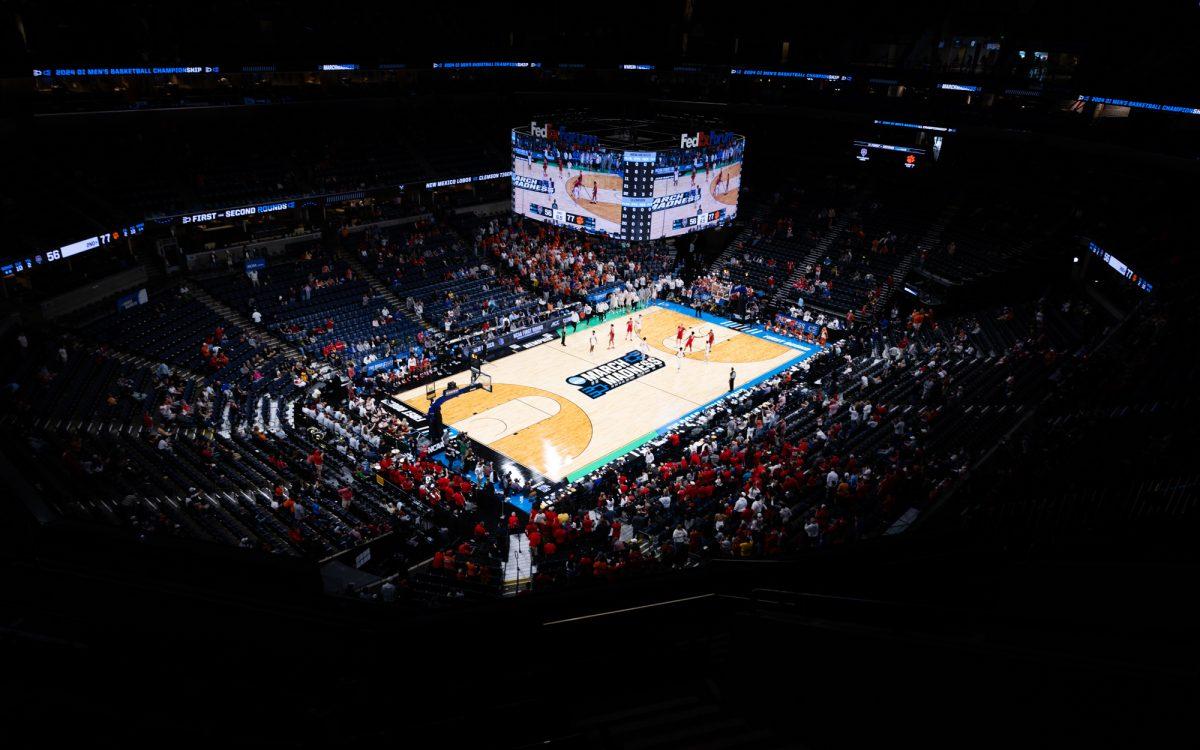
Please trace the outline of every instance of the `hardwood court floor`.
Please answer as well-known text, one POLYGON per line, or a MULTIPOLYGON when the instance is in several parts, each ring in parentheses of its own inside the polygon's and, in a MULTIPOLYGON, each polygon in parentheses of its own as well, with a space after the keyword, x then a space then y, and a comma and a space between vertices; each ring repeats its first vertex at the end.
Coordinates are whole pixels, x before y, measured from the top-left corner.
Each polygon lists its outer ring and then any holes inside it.
POLYGON ((570 203, 576 207, 574 212, 585 212, 618 224, 621 220, 621 210, 620 199, 623 188, 623 181, 620 176, 590 172, 584 172, 584 182, 579 199, 575 200, 570 189, 579 173, 566 173, 564 191, 570 203), (595 203, 591 199, 593 181, 596 182, 598 199, 595 203))
MULTIPOLYGON (((447 401, 443 406, 444 422, 508 457, 553 479, 561 479, 611 454, 727 393, 730 365, 736 366, 739 385, 801 358, 805 353, 665 308, 653 306, 642 311, 642 329, 650 348, 650 356, 659 358, 665 365, 592 398, 567 380, 631 352, 637 345, 624 340, 627 315, 614 318, 591 329, 568 335, 565 348, 557 339, 485 365, 483 370, 493 378, 493 392, 477 390, 447 401), (696 350, 676 367, 674 341, 678 324, 697 331, 696 350), (717 334, 711 363, 705 361, 702 336, 711 328, 717 334), (617 332, 615 349, 607 349, 609 321, 617 332), (589 353, 589 338, 593 329, 598 339, 595 351, 589 353)), ((423 413, 428 409, 424 386, 399 394, 400 400, 423 413)), ((465 371, 436 382, 439 396, 451 379, 461 386, 470 380, 465 371)))
POLYGON ((711 175, 708 186, 708 196, 715 200, 728 205, 736 205, 738 201, 742 165, 738 163, 726 167, 722 170, 718 170, 711 175), (717 177, 723 171, 729 175, 729 187, 727 192, 721 193, 717 192, 717 177))

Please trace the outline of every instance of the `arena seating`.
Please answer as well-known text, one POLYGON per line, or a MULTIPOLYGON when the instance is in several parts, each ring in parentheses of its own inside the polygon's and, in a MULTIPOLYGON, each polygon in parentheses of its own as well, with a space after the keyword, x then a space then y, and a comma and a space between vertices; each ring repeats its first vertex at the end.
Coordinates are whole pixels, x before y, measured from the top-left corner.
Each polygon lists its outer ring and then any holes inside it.
POLYGON ((493 259, 498 269, 553 302, 575 299, 605 285, 620 281, 635 283, 640 279, 643 284, 676 271, 676 255, 674 249, 657 242, 627 245, 606 238, 589 236, 512 217, 505 220, 492 219, 479 236, 479 244, 493 259))
POLYGON ((420 288, 435 280, 443 279, 446 273, 455 268, 466 244, 458 233, 449 228, 423 220, 384 229, 344 234, 341 247, 348 252, 358 251, 364 265, 402 298, 407 297, 408 290, 420 288))
POLYGON ((719 258, 713 269, 724 281, 741 283, 769 296, 784 287, 799 265, 808 257, 823 235, 833 228, 829 213, 844 207, 843 185, 835 178, 829 178, 818 190, 793 185, 778 192, 767 206, 753 212, 749 224, 749 235, 741 242, 734 242, 728 251, 719 258))
POLYGON ((480 133, 460 124, 433 129, 413 126, 404 110, 383 111, 369 104, 346 104, 355 111, 371 111, 351 133, 344 128, 348 109, 305 108, 299 113, 288 108, 261 108, 232 117, 199 112, 188 118, 157 117, 155 127, 130 130, 115 124, 97 123, 90 132, 107 144, 102 154, 73 138, 52 135, 70 129, 70 123, 46 122, 47 137, 61 144, 46 167, 73 175, 84 158, 95 167, 78 176, 81 187, 130 216, 141 217, 267 202, 275 200, 434 180, 505 169, 506 157, 480 133), (287 132, 288 138, 244 138, 247 120, 266 131, 287 132))
MULTIPOLYGON (((634 527, 634 542, 616 543, 610 520, 575 514, 551 559, 540 558, 536 585, 547 587, 584 579, 613 580, 659 565, 686 566, 712 556, 754 557, 822 547, 887 533, 917 515, 1019 418, 1025 406, 1039 398, 1058 361, 1056 355, 1084 340, 1077 319, 1065 313, 1047 314, 1039 324, 1031 308, 1017 316, 1007 309, 973 335, 976 349, 954 351, 956 323, 948 321, 932 331, 928 323, 893 342, 908 352, 893 363, 867 352, 857 354, 835 347, 807 370, 758 387, 734 409, 700 417, 651 447, 653 463, 634 453, 613 468, 583 482, 569 502, 576 508, 604 507, 605 498, 615 499, 619 518, 634 527), (867 406, 868 416, 852 420, 845 416, 867 406), (684 529, 683 542, 672 538, 678 528, 684 529), (750 506, 757 498, 765 504, 759 510, 750 506), (749 483, 736 481, 745 472, 749 483)), ((537 531, 543 539, 553 538, 559 521, 548 518, 537 531)))
POLYGON ((974 203, 969 211, 959 212, 945 229, 943 242, 935 247, 923 248, 917 263, 917 272, 951 285, 967 285, 1026 267, 1044 257, 1039 247, 1055 225, 1056 217, 1067 213, 1061 206, 1045 205, 1045 198, 1022 200, 1020 195, 990 194, 974 203))
MULTIPOLYGON (((6 366, 6 377, 21 386, 6 398, 7 411, 32 423, 33 439, 12 447, 38 466, 33 470, 63 516, 122 527, 137 535, 169 535, 318 560, 339 559, 370 541, 384 544, 370 571, 403 584, 406 597, 440 604, 500 594, 509 538, 477 515, 478 474, 461 475, 454 450, 423 455, 399 420, 380 409, 374 398, 457 371, 453 352, 440 350, 434 332, 477 333, 530 318, 552 307, 631 287, 670 295, 677 270, 675 251, 658 243, 629 245, 554 229, 520 219, 438 216, 381 228, 347 226, 333 244, 312 243, 268 259, 256 281, 244 271, 207 272, 189 280, 248 320, 259 312, 262 323, 244 328, 197 298, 171 290, 151 291, 149 304, 104 316, 69 335, 46 336, 29 358, 6 366), (357 394, 348 406, 322 409, 310 386, 347 365, 411 354, 411 364, 355 376, 357 394), (219 328, 228 362, 216 370, 201 355, 202 344, 215 345, 219 328), (300 356, 276 348, 268 334, 294 344, 300 356)), ((787 190, 751 214, 748 231, 708 269, 708 278, 743 283, 761 293, 761 320, 797 301, 841 315, 854 312, 819 356, 678 425, 676 431, 554 494, 552 508, 518 520, 514 539, 533 548, 533 588, 557 588, 700 564, 709 559, 789 556, 899 533, 940 500, 1081 361, 1104 333, 1094 309, 1072 293, 1058 291, 1037 300, 938 311, 906 305, 903 311, 878 309, 887 280, 906 260, 963 284, 1019 266, 1028 250, 1009 243, 1034 231, 1027 223, 990 241, 972 239, 971 230, 1012 218, 1003 208, 965 208, 949 220, 937 248, 918 247, 941 210, 886 186, 872 190, 832 178, 819 188, 787 190)))
POLYGON ((150 296, 148 303, 115 313, 84 327, 83 335, 145 356, 206 374, 225 368, 237 368, 254 354, 255 347, 250 344, 252 336, 224 320, 201 303, 174 290, 150 296), (202 352, 204 346, 220 348, 222 357, 218 362, 217 355, 205 356, 202 352))

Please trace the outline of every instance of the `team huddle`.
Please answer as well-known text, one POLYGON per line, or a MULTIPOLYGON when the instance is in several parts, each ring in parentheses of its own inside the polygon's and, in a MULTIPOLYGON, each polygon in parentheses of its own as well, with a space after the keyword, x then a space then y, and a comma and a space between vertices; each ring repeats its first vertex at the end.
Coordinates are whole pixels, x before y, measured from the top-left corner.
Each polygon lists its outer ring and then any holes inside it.
MULTIPOLYGON (((683 325, 678 324, 676 335, 676 371, 680 370, 686 354, 695 352, 697 334, 694 328, 689 330, 683 325)), ((641 335, 642 325, 642 316, 639 312, 637 316, 628 318, 625 323, 624 341, 631 342, 636 340, 638 349, 644 356, 649 356, 649 345, 646 338, 641 335)), ((704 336, 705 360, 709 362, 715 341, 715 333, 710 327, 704 336)), ((617 330, 614 323, 609 324, 607 350, 616 350, 617 330)), ((594 353, 598 342, 598 336, 594 328, 589 335, 589 354, 594 353)))

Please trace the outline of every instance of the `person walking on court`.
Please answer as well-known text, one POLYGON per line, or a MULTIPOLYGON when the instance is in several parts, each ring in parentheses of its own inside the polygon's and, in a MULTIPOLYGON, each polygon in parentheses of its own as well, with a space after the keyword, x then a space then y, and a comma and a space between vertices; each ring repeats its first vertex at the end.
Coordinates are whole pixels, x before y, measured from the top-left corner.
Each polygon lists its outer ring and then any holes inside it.
POLYGON ((595 329, 592 329, 589 336, 589 354, 595 353, 594 352, 597 341, 597 337, 596 334, 595 329))
POLYGON ((681 368, 684 357, 684 352, 683 348, 679 348, 676 353, 676 371, 679 372, 681 368))
POLYGON ((729 392, 733 392, 736 378, 736 374, 735 370, 732 366, 729 375, 729 392))
POLYGON ((565 347, 566 345, 566 337, 567 333, 566 328, 566 323, 564 322, 560 327, 560 333, 561 345, 565 347))

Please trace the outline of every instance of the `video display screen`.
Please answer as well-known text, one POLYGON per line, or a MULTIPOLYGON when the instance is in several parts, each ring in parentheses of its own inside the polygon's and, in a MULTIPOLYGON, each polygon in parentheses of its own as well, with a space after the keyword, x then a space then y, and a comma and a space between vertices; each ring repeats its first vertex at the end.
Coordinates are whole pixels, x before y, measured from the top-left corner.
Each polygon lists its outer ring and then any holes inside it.
POLYGON ((728 134, 680 134, 681 148, 640 151, 608 150, 594 144, 557 141, 513 131, 512 211, 529 218, 627 240, 640 240, 674 236, 726 224, 736 216, 745 138, 728 134))
POLYGON ((621 153, 590 147, 560 145, 544 139, 514 132, 512 181, 513 211, 527 217, 621 238, 621 215, 623 184, 621 153))
POLYGON ((742 173, 742 161, 745 139, 738 136, 724 145, 675 149, 659 153, 655 173, 652 237, 673 236, 716 226, 729 222, 736 216, 742 173))

